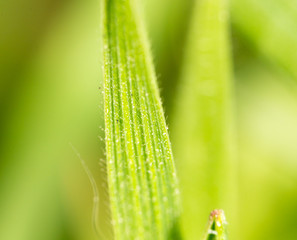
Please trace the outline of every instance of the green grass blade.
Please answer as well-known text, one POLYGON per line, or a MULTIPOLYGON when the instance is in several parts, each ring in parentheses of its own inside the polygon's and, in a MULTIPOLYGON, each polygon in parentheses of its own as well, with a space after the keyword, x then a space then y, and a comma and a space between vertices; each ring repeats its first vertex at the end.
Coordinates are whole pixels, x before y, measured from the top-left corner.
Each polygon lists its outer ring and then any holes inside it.
POLYGON ((162 95, 163 106, 165 113, 169 120, 171 119, 175 101, 175 94, 177 85, 179 78, 183 60, 184 45, 187 34, 190 16, 189 12, 191 12, 193 0, 161 0, 163 1, 155 0, 142 0, 145 5, 145 10, 147 17, 148 32, 150 41, 153 47, 152 50, 156 71, 158 74, 158 80, 162 95))
POLYGON ((115 239, 169 239, 175 230, 176 223, 179 212, 178 193, 176 175, 172 152, 158 90, 155 75, 146 37, 141 24, 136 3, 132 0, 104 0, 103 5, 104 85, 105 124, 107 167, 111 206, 114 228, 115 239))
POLYGON ((217 208, 224 208, 230 216, 236 209, 234 197, 236 193, 234 177, 234 146, 232 100, 232 81, 230 54, 227 5, 225 0, 199 0, 194 10, 186 55, 175 116, 173 130, 173 140, 180 176, 183 204, 182 229, 187 239, 194 239, 204 234, 204 220, 211 210, 217 208))
POLYGON ((207 231, 205 235, 204 240, 227 240, 226 226, 227 224, 223 210, 213 210, 210 215, 208 224, 207 229, 207 231))

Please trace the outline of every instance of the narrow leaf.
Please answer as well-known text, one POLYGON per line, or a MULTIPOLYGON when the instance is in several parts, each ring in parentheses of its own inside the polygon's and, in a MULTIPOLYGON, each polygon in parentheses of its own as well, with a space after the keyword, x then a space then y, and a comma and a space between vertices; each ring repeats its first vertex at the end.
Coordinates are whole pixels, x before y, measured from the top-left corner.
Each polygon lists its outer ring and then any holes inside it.
POLYGON ((192 21, 182 77, 177 100, 177 109, 175 115, 173 130, 174 143, 180 175, 183 204, 182 229, 187 239, 194 239, 203 234, 203 219, 207 217, 211 210, 217 208, 224 208, 232 216, 236 209, 235 199, 236 191, 234 177, 234 150, 233 127, 232 94, 232 80, 230 54, 227 5, 225 0, 197 0, 192 21))
POLYGON ((104 88, 105 126, 108 180, 115 239, 169 239, 176 230, 177 218, 179 214, 179 210, 177 182, 170 141, 161 104, 152 62, 146 38, 135 1, 131 0, 104 0, 103 4, 104 88))
POLYGON ((205 240, 227 240, 226 226, 227 224, 223 210, 213 210, 210 215, 206 233, 204 239, 205 240))

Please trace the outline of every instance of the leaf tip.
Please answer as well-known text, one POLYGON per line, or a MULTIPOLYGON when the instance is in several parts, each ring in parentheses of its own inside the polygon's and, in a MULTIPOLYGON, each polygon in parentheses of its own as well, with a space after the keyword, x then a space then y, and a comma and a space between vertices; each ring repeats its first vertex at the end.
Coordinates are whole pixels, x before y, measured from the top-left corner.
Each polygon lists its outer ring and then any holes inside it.
POLYGON ((218 222, 221 225, 226 224, 226 220, 224 211, 221 209, 214 209, 210 214, 210 221, 218 222))
POLYGON ((221 209, 214 209, 210 214, 209 221, 206 234, 205 240, 226 240, 227 238, 226 231, 226 227, 227 223, 225 215, 223 210, 221 209))

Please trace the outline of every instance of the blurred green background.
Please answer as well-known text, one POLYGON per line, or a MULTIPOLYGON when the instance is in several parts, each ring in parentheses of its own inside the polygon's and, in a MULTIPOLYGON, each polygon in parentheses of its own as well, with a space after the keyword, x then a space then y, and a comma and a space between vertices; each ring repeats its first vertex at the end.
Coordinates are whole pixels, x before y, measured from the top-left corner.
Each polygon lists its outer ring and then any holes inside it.
MULTIPOLYGON (((99 217, 98 224, 106 236, 110 236, 110 229, 105 177, 101 170, 104 159, 101 68, 102 62, 100 55, 100 0, 0 0, 0 240, 77 240, 96 239, 92 221, 93 193, 88 177, 69 143, 74 146, 88 165, 96 179, 100 195, 99 217)), ((233 55, 238 153, 239 221, 237 229, 232 229, 241 240, 256 239, 297 239, 295 219, 297 214, 297 3, 293 0, 232 0, 230 4, 231 12, 231 34, 233 55)), ((178 86, 188 28, 194 0, 143 0, 143 7, 162 98, 170 131, 178 86)))

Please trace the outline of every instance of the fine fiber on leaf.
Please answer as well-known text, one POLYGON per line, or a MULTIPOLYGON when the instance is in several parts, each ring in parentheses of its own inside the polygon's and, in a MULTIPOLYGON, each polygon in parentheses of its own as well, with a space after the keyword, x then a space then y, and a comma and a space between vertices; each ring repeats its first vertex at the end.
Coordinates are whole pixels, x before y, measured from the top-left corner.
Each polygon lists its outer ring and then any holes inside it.
POLYGON ((104 0, 102 8, 104 69, 104 101, 105 123, 105 135, 108 181, 114 233, 115 239, 171 239, 177 236, 177 221, 179 214, 179 194, 171 147, 160 99, 154 70, 148 45, 136 1, 130 0, 104 0))

